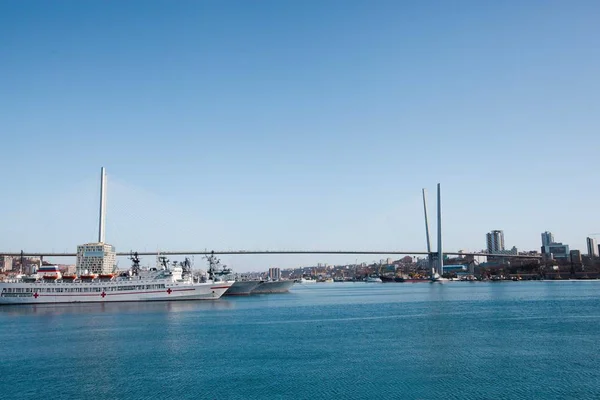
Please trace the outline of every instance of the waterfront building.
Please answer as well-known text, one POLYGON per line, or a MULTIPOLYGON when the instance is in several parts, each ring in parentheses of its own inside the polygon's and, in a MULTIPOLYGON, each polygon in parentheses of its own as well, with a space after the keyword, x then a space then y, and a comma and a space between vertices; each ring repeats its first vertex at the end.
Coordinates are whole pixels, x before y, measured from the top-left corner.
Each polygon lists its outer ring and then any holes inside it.
POLYGON ((487 249, 488 253, 493 254, 500 252, 505 250, 504 235, 503 230, 493 230, 487 234, 487 249))
POLYGON ((270 280, 275 281, 280 280, 281 278, 281 272, 280 268, 276 267, 272 268, 269 268, 269 270, 268 275, 270 280))
POLYGON ((77 247, 76 271, 78 275, 87 274, 108 274, 113 273, 116 267, 116 254, 114 246, 104 243, 98 242, 84 244, 77 247))
POLYGON ((10 256, 1 256, 0 259, 0 272, 5 272, 12 271, 13 267, 13 258, 10 256))
POLYGON ((599 252, 598 254, 599 249, 595 238, 587 237, 586 239, 587 245, 588 255, 591 259, 592 258, 598 257, 599 252))
POLYGON ((576 263, 580 263, 582 262, 582 258, 581 253, 579 250, 571 250, 570 253, 570 258, 572 262, 576 263))
POLYGON ((569 258, 571 254, 569 250, 569 246, 560 242, 555 242, 553 234, 547 231, 541 234, 542 242, 541 251, 546 259, 561 258, 569 258))
POLYGON ((541 234, 542 244, 542 246, 548 246, 553 243, 554 243, 554 237, 552 233, 547 231, 541 234))
POLYGON ((541 248, 543 254, 548 258, 568 258, 570 255, 569 246, 566 244, 560 243, 552 243, 541 248), (550 257, 551 254, 554 257, 550 257))
POLYGON ((14 257, 2 256, 2 261, 4 266, 0 270, 0 272, 3 268, 4 272, 12 271, 26 275, 35 274, 42 265, 42 261, 40 257, 14 257))
POLYGON ((40 257, 28 257, 23 259, 22 273, 29 275, 34 274, 41 268, 43 263, 40 257))

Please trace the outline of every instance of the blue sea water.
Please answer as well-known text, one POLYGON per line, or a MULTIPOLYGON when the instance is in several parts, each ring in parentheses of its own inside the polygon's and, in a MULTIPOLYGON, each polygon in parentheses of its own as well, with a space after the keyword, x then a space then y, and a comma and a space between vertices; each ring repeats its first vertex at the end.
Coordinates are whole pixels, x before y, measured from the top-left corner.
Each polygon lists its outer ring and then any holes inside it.
POLYGON ((0 306, 0 399, 10 399, 368 399, 600 399, 600 282, 557 282, 458 283, 438 284, 394 284, 344 283, 295 285, 290 293, 223 299, 213 302, 170 302, 70 305, 0 306))

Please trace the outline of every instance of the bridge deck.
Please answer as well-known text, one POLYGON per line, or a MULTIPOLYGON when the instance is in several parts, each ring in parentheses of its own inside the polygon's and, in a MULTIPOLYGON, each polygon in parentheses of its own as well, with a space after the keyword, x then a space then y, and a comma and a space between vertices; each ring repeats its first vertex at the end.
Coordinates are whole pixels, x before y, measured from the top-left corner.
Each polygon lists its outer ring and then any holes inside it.
MULTIPOLYGON (((220 255, 258 255, 281 254, 328 254, 332 255, 339 254, 348 254, 365 255, 369 254, 380 255, 428 255, 427 251, 370 251, 326 250, 276 250, 272 251, 266 250, 222 250, 218 251, 194 250, 181 250, 183 251, 137 252, 140 256, 156 255, 159 253, 162 255, 207 255, 211 254, 220 255)), ((22 253, 0 252, 0 255, 17 257, 21 256, 32 257, 76 257, 77 253, 39 252, 24 252, 22 253)), ((444 252, 445 255, 451 255, 490 256, 512 258, 522 258, 539 259, 542 255, 516 255, 494 254, 470 252, 444 252)), ((131 252, 118 252, 116 256, 129 256, 131 252)), ((431 254, 437 254, 436 252, 431 254)))

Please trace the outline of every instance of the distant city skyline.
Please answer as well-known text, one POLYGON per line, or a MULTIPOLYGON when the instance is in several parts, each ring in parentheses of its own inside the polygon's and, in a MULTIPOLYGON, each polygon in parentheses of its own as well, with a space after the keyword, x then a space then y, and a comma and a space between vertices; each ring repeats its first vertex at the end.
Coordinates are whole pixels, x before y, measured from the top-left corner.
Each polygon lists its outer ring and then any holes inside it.
MULTIPOLYGON (((499 227, 518 250, 540 249, 540 232, 551 231, 564 243, 585 252, 585 238, 600 230, 599 189, 593 185, 600 171, 596 142, 600 124, 600 54, 597 49, 599 3, 593 2, 392 2, 238 2, 48 2, 0 2, 0 74, 2 81, 0 124, 4 152, 0 160, 1 197, 0 251, 76 251, 78 245, 97 241, 98 169, 107 167, 106 241, 118 251, 174 249, 426 249, 420 189, 442 184, 444 250, 485 250, 484 234, 499 227)), ((356 257, 266 256, 262 257, 223 257, 223 262, 240 271, 330 263, 352 263, 356 257)))

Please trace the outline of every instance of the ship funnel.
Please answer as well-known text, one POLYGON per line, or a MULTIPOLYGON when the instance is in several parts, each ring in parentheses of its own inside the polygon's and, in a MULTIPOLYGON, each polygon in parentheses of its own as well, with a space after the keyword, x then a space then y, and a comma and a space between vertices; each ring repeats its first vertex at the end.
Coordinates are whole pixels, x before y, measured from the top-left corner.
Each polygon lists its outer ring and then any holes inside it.
POLYGON ((100 197, 99 220, 99 224, 98 243, 104 243, 105 239, 105 218, 106 198, 106 194, 105 190, 106 182, 105 168, 103 166, 101 169, 101 178, 100 197))

